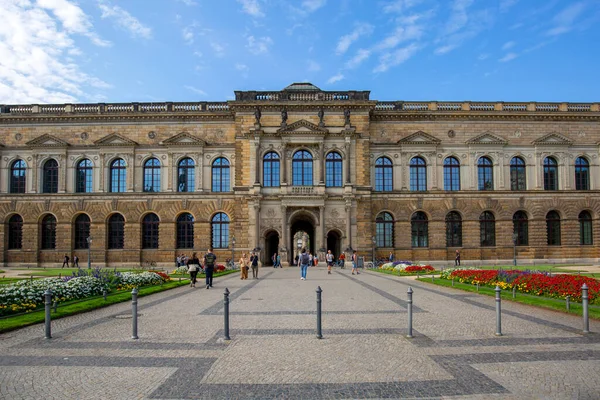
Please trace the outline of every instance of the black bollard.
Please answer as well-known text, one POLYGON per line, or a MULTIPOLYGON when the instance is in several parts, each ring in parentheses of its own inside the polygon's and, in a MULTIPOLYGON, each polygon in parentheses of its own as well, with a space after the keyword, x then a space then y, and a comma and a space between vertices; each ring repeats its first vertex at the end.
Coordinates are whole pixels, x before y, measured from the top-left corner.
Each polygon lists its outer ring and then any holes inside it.
POLYGON ((502 336, 501 325, 501 290, 499 286, 497 285, 495 289, 496 314, 496 331, 495 335, 498 336, 502 336))
POLYGON ((52 338, 51 333, 51 313, 52 297, 52 293, 51 289, 48 288, 44 293, 45 299, 45 337, 46 339, 50 339, 52 338))
POLYGON ((588 291, 588 287, 586 283, 585 282, 582 286, 582 296, 583 318, 583 333, 586 334, 590 333, 589 326, 589 317, 588 308, 589 300, 588 291))
POLYGON ((316 291, 317 295, 317 337, 318 339, 322 339, 322 327, 321 323, 322 311, 322 290, 320 286, 319 285, 316 291))
POLYGON ((132 339, 139 339, 138 334, 137 308, 138 304, 137 295, 138 297, 138 289, 134 288, 131 293, 132 293, 132 339))
POLYGON ((229 288, 225 288, 224 295, 224 339, 227 340, 232 340, 230 339, 229 330, 229 297, 230 293, 228 289, 229 288))
POLYGON ((408 338, 413 338, 413 315, 412 317, 413 309, 413 301, 412 297, 413 295, 413 291, 412 287, 409 287, 407 291, 408 299, 407 303, 408 323, 408 332, 406 336, 408 338))
POLYGON ((565 299, 566 301, 566 309, 568 313, 570 310, 570 297, 568 294, 565 299))
POLYGON ((105 290, 103 290, 103 298, 106 302, 107 298, 107 291, 105 290))

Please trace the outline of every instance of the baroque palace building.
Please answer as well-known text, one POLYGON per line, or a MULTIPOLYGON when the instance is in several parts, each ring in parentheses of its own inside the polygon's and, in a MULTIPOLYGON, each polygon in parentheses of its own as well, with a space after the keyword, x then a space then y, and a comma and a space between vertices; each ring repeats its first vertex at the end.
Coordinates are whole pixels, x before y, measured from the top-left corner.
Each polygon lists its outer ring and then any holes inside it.
POLYGON ((176 254, 203 251, 212 246, 220 260, 258 248, 266 265, 276 250, 286 265, 296 252, 295 235, 301 231, 315 254, 330 248, 336 255, 353 249, 370 259, 373 249, 379 255, 426 262, 453 260, 457 248, 466 262, 511 262, 514 250, 521 263, 544 259, 556 262, 595 262, 599 259, 600 167, 600 103, 443 102, 373 101, 368 91, 326 92, 309 83, 295 83, 280 91, 235 91, 235 100, 226 102, 28 105, 0 105, 0 215, 5 227, 0 231, 3 265, 41 266, 60 263, 64 255, 77 255, 84 265, 90 252, 93 266, 173 265, 176 254))

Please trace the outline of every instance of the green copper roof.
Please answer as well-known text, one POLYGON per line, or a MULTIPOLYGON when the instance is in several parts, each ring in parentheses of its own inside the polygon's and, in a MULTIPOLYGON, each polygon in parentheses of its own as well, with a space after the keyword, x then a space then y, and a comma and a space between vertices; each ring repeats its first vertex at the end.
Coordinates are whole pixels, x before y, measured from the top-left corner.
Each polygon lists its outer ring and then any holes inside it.
POLYGON ((301 91, 312 90, 320 91, 321 89, 310 83, 306 82, 301 82, 303 83, 293 83, 285 88, 284 90, 297 90, 301 91))

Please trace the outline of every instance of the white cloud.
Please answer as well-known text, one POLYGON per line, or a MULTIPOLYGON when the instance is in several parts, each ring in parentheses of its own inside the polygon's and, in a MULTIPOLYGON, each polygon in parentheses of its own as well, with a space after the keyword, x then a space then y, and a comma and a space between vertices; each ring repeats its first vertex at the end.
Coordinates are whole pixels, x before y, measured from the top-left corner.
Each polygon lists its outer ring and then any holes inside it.
POLYGON ((340 38, 336 47, 336 54, 340 55, 345 53, 351 45, 354 42, 364 35, 368 35, 372 33, 374 29, 372 25, 366 23, 362 23, 357 25, 353 31, 349 34, 345 35, 340 38))
POLYGON ((491 28, 494 22, 493 13, 490 9, 485 9, 472 12, 468 10, 469 6, 473 3, 473 0, 455 0, 452 4, 452 10, 451 15, 435 42, 437 46, 433 53, 437 55, 443 55, 462 46, 465 41, 477 37, 483 30, 491 28))
POLYGON ((344 75, 340 73, 337 74, 331 77, 327 80, 327 84, 331 84, 335 83, 344 79, 344 75))
POLYGON ((317 10, 322 7, 326 4, 326 0, 304 0, 302 3, 302 7, 306 12, 311 13, 317 10))
POLYGON ((248 42, 246 46, 249 51, 254 55, 265 54, 269 52, 269 48, 273 43, 273 41, 269 36, 256 38, 252 35, 247 37, 248 42))
POLYGON ((210 47, 214 50, 216 58, 217 57, 223 57, 225 54, 225 46, 214 41, 209 43, 210 47))
POLYGON ((519 0, 500 0, 499 8, 500 12, 507 12, 511 7, 517 3, 518 3, 519 0))
POLYGON ((513 41, 508 41, 510 42, 506 42, 502 47, 502 50, 507 50, 515 46, 516 43, 513 41))
POLYGON ((290 12, 290 16, 295 19, 300 18, 306 18, 312 13, 323 7, 326 3, 326 0, 303 0, 298 7, 291 5, 297 2, 290 2, 286 4, 290 12))
POLYGON ((190 26, 186 27, 185 26, 182 30, 182 36, 186 44, 190 45, 193 44, 194 40, 194 35, 193 28, 190 26))
POLYGON ((236 1, 242 5, 242 12, 243 12, 256 18, 264 17, 265 15, 260 6, 258 0, 238 0, 236 1))
POLYGON ((547 31, 546 34, 550 36, 554 36, 563 34, 568 32, 573 29, 575 24, 575 20, 581 15, 587 5, 583 2, 578 2, 571 5, 564 9, 556 15, 553 19, 554 27, 547 31))
POLYGON ((193 55, 197 57, 203 57, 203 53, 199 51, 194 51, 193 55))
POLYGON ((192 0, 177 0, 180 2, 186 5, 187 6, 196 6, 198 3, 192 0))
POLYGON ((469 20, 469 16, 467 12, 468 7, 473 3, 473 0, 454 0, 451 6, 452 13, 451 11, 450 17, 445 26, 443 35, 448 35, 457 32, 465 26, 469 20))
POLYGON ((507 62, 512 60, 518 57, 519 56, 515 53, 509 53, 500 59, 498 60, 501 62, 507 62))
POLYGON ((247 65, 239 63, 236 63, 235 65, 235 69, 239 71, 248 71, 249 69, 247 65))
POLYGON ((308 60, 308 71, 313 72, 319 71, 321 70, 321 66, 316 61, 312 60, 308 60))
POLYGON ((357 67, 371 55, 371 51, 370 51, 366 49, 360 49, 356 52, 355 56, 346 62, 345 67, 349 69, 352 69, 357 67))
POLYGON ((132 36, 148 39, 152 37, 152 30, 137 19, 124 9, 116 5, 113 5, 103 0, 98 5, 102 13, 100 17, 104 19, 108 18, 114 20, 115 24, 124 30, 129 31, 132 36))
POLYGON ((385 72, 390 68, 399 65, 403 63, 413 56, 420 48, 415 42, 407 46, 396 50, 392 52, 385 53, 380 57, 379 64, 373 71, 374 73, 385 72))
POLYGON ((187 85, 186 85, 183 87, 201 96, 206 97, 207 95, 208 94, 204 91, 195 87, 187 85))
POLYGON ((395 0, 384 4, 383 9, 384 13, 402 13, 407 10, 423 2, 423 0, 395 0))
POLYGON ((80 99, 91 100, 100 94, 87 92, 92 88, 109 88, 108 84, 96 77, 83 72, 73 59, 68 58, 78 56, 82 52, 74 45, 73 34, 83 35, 99 46, 105 42, 97 42, 94 38, 100 40, 94 32, 88 17, 75 3, 64 1, 41 1, 39 6, 27 1, 0 1, 0 76, 0 103, 55 103, 76 102, 80 99))
POLYGON ((449 44, 451 45, 446 45, 439 47, 434 50, 434 54, 438 55, 442 55, 448 53, 458 47, 456 44, 449 44))
POLYGON ((375 47, 376 50, 381 50, 392 49, 396 47, 401 43, 407 41, 418 39, 422 36, 423 32, 423 27, 419 25, 411 24, 407 26, 399 26, 395 29, 393 33, 389 35, 380 42, 375 47))
POLYGON ((488 58, 489 58, 490 55, 486 53, 483 53, 478 56, 478 60, 482 61, 488 58))

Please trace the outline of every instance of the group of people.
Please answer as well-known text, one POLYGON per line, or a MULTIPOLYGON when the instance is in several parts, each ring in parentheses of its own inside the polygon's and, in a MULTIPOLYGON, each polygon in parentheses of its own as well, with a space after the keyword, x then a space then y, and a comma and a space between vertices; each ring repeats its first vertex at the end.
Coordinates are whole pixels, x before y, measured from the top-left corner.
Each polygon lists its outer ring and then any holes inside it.
MULTIPOLYGON (((318 260, 309 252, 307 253, 305 248, 303 248, 299 256, 297 256, 297 261, 300 266, 301 270, 301 280, 306 280, 308 267, 314 265, 314 266, 318 265, 318 260)), ((331 251, 332 250, 328 250, 325 258, 327 265, 328 274, 330 274, 335 262, 335 257, 331 251)), ((358 268, 358 254, 355 249, 351 257, 352 265, 352 275, 359 275, 358 268)), ((341 262, 342 268, 345 262, 345 255, 343 252, 339 257, 339 261, 341 262)))
MULTIPOLYGON (((319 261, 317 255, 313 255, 309 250, 308 254, 309 258, 309 265, 313 266, 317 266, 319 261)), ((295 265, 301 265, 300 262, 301 253, 295 256, 295 265)), ((303 249, 301 250, 305 250, 307 249, 303 249)))
POLYGON ((254 252, 252 252, 250 258, 248 258, 246 253, 243 253, 239 261, 241 273, 241 280, 248 279, 248 270, 250 266, 252 269, 253 279, 258 279, 258 269, 259 259, 258 255, 254 252))
MULTIPOLYGON (((69 268, 70 257, 66 254, 65 254, 63 259, 62 268, 66 267, 69 268)), ((73 258, 72 262, 72 266, 75 267, 79 268, 79 263, 78 265, 79 259, 77 255, 74 255, 73 258)))
POLYGON ((206 254, 202 257, 202 261, 197 257, 197 253, 194 252, 190 258, 183 255, 181 259, 178 257, 178 264, 185 265, 188 267, 188 271, 190 275, 190 287, 196 287, 198 273, 203 270, 205 274, 206 289, 209 289, 213 287, 213 275, 217 258, 212 248, 209 248, 206 254))
POLYGON ((281 263, 281 258, 279 254, 275 252, 272 256, 271 259, 273 263, 273 268, 282 268, 281 263))

